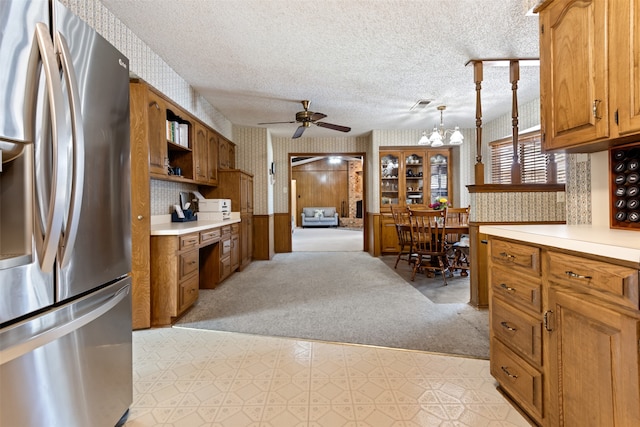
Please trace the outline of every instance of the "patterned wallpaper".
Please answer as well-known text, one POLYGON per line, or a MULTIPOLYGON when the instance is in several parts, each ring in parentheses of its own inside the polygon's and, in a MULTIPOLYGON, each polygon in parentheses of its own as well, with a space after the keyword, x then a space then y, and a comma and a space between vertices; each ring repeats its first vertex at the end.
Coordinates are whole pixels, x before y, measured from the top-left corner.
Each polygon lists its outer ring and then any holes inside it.
POLYGON ((544 221, 565 221, 565 203, 557 201, 557 192, 545 192, 513 193, 471 193, 471 203, 470 220, 478 222, 504 222, 519 221, 523 222, 544 221))
MULTIPOLYGON (((368 212, 379 212, 378 187, 378 146, 410 145, 419 139, 423 130, 401 131, 375 130, 368 136, 356 138, 303 138, 297 141, 281 138, 272 139, 267 129, 235 127, 230 122, 191 87, 145 43, 109 12, 101 2, 94 0, 60 0, 69 8, 95 29, 129 58, 131 72, 151 84, 185 109, 237 144, 236 157, 237 167, 252 172, 254 176, 254 201, 255 211, 258 215, 288 212, 288 200, 287 165, 289 153, 366 153, 368 212), (276 177, 271 177, 267 172, 272 161, 276 166, 276 177)), ((567 161, 568 179, 566 197, 567 223, 572 224, 591 223, 591 203, 608 203, 608 200, 592 200, 591 187, 592 171, 589 155, 569 155, 567 161)), ((473 166, 475 162, 475 129, 462 129, 466 141, 458 150, 460 166, 457 174, 456 204, 465 205, 472 202, 465 186, 473 181, 473 166)), ((174 183, 151 180, 152 214, 163 214, 176 201, 178 191, 193 191, 194 185, 174 183)), ((490 170, 487 142, 511 134, 511 115, 506 115, 483 126, 483 159, 486 171, 490 170)), ((520 129, 524 130, 539 123, 539 100, 520 106, 520 129)), ((599 168, 593 178, 604 177, 604 172, 599 168)))

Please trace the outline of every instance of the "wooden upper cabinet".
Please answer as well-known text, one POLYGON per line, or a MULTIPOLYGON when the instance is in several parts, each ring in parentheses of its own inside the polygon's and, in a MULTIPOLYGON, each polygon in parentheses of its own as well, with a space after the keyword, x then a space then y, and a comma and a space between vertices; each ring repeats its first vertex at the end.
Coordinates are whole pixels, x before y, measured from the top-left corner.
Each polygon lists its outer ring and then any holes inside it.
POLYGON ((640 33, 637 23, 640 18, 640 0, 548 0, 536 9, 540 14, 540 46, 541 124, 544 148, 548 150, 558 149, 576 152, 588 152, 601 151, 613 146, 636 140, 640 132, 640 33))
POLYGON ((607 47, 607 35, 608 25, 606 12, 607 2, 598 0, 585 1, 555 0, 540 12, 540 47, 542 126, 545 148, 550 149, 571 147, 609 137, 609 113, 607 47))
POLYGON ((148 115, 149 143, 149 170, 150 174, 164 175, 168 175, 168 151, 166 135, 166 106, 164 102, 158 95, 151 91, 147 91, 148 95, 148 105, 147 103, 148 115))
POLYGON ((232 142, 228 142, 229 149, 228 164, 228 168, 231 169, 235 169, 236 167, 236 145, 232 142))
POLYGON ((221 137, 218 140, 218 161, 219 169, 229 169, 229 143, 225 138, 221 137))
POLYGON ((207 166, 208 178, 207 180, 210 185, 218 185, 218 136, 215 132, 210 130, 207 134, 208 140, 208 153, 207 166))
POLYGON ((207 129, 198 122, 195 127, 195 141, 194 154, 195 180, 200 183, 208 183, 208 157, 209 153, 208 146, 208 138, 207 129))
POLYGON ((618 113, 619 134, 626 135, 640 132, 640 27, 638 23, 640 19, 640 0, 611 1, 611 21, 617 24, 612 26, 612 37, 610 47, 612 51, 611 58, 616 73, 615 78, 616 86, 612 88, 612 93, 618 113))

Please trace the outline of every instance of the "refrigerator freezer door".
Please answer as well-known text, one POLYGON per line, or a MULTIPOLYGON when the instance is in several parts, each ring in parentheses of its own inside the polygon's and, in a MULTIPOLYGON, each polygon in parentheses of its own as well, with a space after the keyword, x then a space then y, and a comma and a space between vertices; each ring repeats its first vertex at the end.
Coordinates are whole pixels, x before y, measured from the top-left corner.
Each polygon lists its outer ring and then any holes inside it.
POLYGON ((132 350, 130 277, 120 281, 73 302, 51 310, 39 316, 0 330, 0 422, 1 426, 43 426, 48 425, 81 426, 114 426, 132 403, 132 350))
POLYGON ((28 2, 24 1, 0 1, 0 50, 0 64, 2 64, 2 71, 0 75, 0 106, 2 110, 0 117, 0 139, 25 141, 23 117, 25 89, 26 81, 25 76, 36 23, 43 22, 48 24, 49 20, 48 0, 33 0, 28 2))
MULTIPOLYGON (((79 161, 84 163, 84 177, 76 177, 76 188, 82 187, 82 197, 75 209, 66 215, 64 240, 68 245, 60 249, 58 260, 59 282, 56 290, 58 301, 63 301, 122 276, 131 271, 131 244, 129 128, 129 87, 128 60, 110 44, 90 27, 58 2, 54 2, 54 41, 57 51, 62 51, 60 40, 66 41, 75 73, 84 134, 83 155, 79 161), (75 241, 67 240, 72 226, 76 227, 77 237, 75 241)), ((71 208, 74 191, 70 184, 67 191, 71 208)), ((67 82, 63 82, 63 92, 74 90, 67 82)), ((74 153, 79 152, 76 146, 69 155, 69 161, 73 162, 74 153)))

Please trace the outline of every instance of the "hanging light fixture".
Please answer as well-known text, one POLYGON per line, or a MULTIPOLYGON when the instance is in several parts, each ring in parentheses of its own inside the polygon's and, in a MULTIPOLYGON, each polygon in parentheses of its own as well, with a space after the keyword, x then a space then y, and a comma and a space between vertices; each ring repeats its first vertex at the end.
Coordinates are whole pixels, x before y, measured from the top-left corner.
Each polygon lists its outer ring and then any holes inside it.
POLYGON ((443 111, 446 110, 446 106, 442 105, 437 107, 440 112, 440 125, 433 128, 431 135, 427 139, 426 132, 423 132, 423 135, 417 144, 422 145, 430 145, 433 147, 438 147, 443 146, 447 135, 450 135, 448 145, 459 145, 463 143, 464 138, 457 125, 453 130, 449 129, 445 129, 443 121, 443 111))

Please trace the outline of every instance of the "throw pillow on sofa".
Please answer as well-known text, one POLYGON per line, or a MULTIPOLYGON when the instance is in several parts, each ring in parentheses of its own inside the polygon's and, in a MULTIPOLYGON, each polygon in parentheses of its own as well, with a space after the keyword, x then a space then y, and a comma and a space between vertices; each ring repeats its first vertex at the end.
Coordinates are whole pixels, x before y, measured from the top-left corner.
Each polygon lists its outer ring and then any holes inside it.
POLYGON ((317 208, 314 212, 314 217, 316 218, 320 218, 324 217, 324 210, 318 209, 317 208))
POLYGON ((335 208, 327 208, 323 210, 323 215, 327 217, 334 217, 336 210, 335 208))

